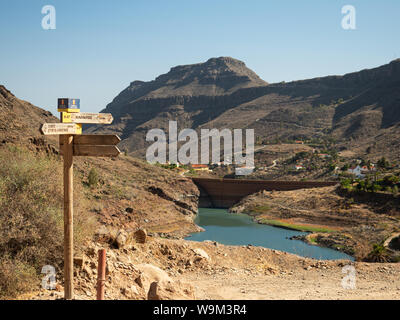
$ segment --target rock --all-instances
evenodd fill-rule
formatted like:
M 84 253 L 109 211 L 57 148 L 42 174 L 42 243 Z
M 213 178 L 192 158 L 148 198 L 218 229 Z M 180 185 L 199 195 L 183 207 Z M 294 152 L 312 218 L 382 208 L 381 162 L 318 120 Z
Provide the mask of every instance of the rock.
M 147 233 L 145 229 L 138 229 L 134 234 L 134 236 L 137 242 L 140 243 L 144 244 L 146 241 L 147 237 Z
M 120 288 L 120 290 L 121 294 L 125 296 L 129 296 L 130 289 L 124 288 Z
M 185 264 L 186 267 L 188 267 L 192 266 L 193 263 L 192 262 L 190 259 L 188 259 Z
M 75 266 L 80 267 L 78 268 L 82 268 L 84 264 L 85 261 L 83 256 L 78 256 L 80 257 L 74 257 L 74 260 L 73 261 Z
M 144 276 L 145 275 L 141 274 L 135 279 L 135 281 L 139 286 L 140 288 L 144 288 L 145 278 L 144 280 Z
M 207 260 L 211 260 L 209 256 L 203 249 L 197 248 L 193 250 L 195 253 L 197 255 Z
M 92 272 L 91 268 L 87 267 L 89 266 L 85 266 L 82 268 L 82 272 L 83 276 L 87 277 L 85 278 L 90 278 L 92 274 Z
M 89 257 L 95 257 L 96 255 L 96 249 L 93 247 L 89 247 L 88 249 L 87 247 L 86 254 Z
M 133 213 L 133 208 L 129 207 L 124 210 L 128 213 Z
M 109 275 L 113 273 L 115 269 L 114 264 L 111 262 L 107 261 L 106 264 L 106 275 Z
M 63 286 L 57 283 L 56 286 L 55 290 L 59 292 L 65 291 L 64 290 Z
M 151 283 L 147 296 L 148 300 L 194 300 L 195 296 L 193 287 L 189 284 L 178 281 L 167 281 L 163 280 L 161 281 L 156 281 Z
M 139 292 L 136 286 L 134 285 L 132 285 L 131 288 L 131 292 L 135 295 L 139 295 Z
M 110 231 L 103 225 L 99 227 L 99 228 L 95 233 L 95 237 L 96 237 L 98 241 L 103 241 L 108 242 L 110 239 Z
M 128 240 L 128 235 L 124 230 L 120 230 L 117 235 L 115 239 L 115 243 L 117 247 L 117 248 L 121 249 L 122 248 L 127 244 Z
M 166 272 L 155 266 L 150 264 L 144 264 L 137 266 L 137 268 L 141 273 L 135 280 L 136 283 L 148 293 L 151 283 L 159 281 L 172 281 L 171 279 Z

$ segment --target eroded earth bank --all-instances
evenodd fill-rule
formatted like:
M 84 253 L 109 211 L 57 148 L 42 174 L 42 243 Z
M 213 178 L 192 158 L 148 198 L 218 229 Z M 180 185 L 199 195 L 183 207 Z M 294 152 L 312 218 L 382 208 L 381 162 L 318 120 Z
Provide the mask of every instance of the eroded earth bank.
M 175 221 L 186 221 L 179 224 L 179 228 L 152 214 L 128 212 L 124 209 L 123 218 L 128 221 L 134 221 L 144 215 L 151 220 L 141 220 L 127 228 L 116 222 L 115 216 L 112 224 L 106 222 L 110 216 L 102 215 L 103 224 L 96 233 L 94 241 L 88 241 L 76 260 L 76 277 L 75 282 L 77 299 L 94 299 L 97 275 L 97 249 L 107 248 L 106 299 L 400 299 L 400 263 L 376 263 L 340 260 L 332 261 L 320 261 L 266 248 L 250 246 L 229 246 L 210 241 L 198 242 L 183 240 L 184 235 L 197 229 L 193 224 L 194 215 L 176 210 L 174 214 L 186 217 Z M 320 239 L 327 239 L 335 244 L 344 239 L 351 239 L 342 244 L 353 249 L 356 257 L 367 256 L 373 243 L 389 236 L 398 228 L 397 218 L 390 215 L 375 213 L 365 203 L 344 208 L 344 198 L 336 193 L 334 187 L 284 192 L 261 192 L 245 199 L 231 210 L 249 212 L 258 220 L 280 221 L 297 226 L 306 226 L 319 232 L 310 233 L 309 237 L 318 239 L 321 243 L 309 242 L 318 245 L 324 245 L 335 248 Z M 58 285 L 56 291 L 41 290 L 21 297 L 32 299 L 57 299 L 63 296 L 63 285 Z M 161 188 L 151 194 L 152 202 L 165 201 L 167 193 L 170 201 L 174 198 L 174 191 Z M 354 267 L 354 278 L 350 278 L 348 266 Z M 389 224 L 391 228 L 379 229 L 381 224 Z M 180 183 L 192 183 L 181 179 Z

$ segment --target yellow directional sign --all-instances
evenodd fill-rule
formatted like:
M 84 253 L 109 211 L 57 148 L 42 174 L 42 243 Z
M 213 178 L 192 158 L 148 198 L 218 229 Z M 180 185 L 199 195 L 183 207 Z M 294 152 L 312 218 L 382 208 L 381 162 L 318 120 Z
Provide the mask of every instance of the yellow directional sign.
M 82 134 L 82 127 L 80 124 L 70 123 L 46 123 L 41 126 L 41 132 L 45 135 L 50 135 L 69 134 Z
M 62 122 L 65 123 L 86 123 L 97 124 L 95 123 L 102 124 L 111 124 L 113 120 L 112 114 L 108 113 L 72 113 L 62 112 Z

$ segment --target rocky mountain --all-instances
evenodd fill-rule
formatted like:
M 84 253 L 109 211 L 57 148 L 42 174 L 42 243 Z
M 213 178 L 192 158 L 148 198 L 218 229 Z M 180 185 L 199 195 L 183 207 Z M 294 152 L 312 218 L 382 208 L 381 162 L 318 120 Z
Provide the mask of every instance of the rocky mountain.
M 114 124 L 105 128 L 93 126 L 87 129 L 91 132 L 116 132 L 122 136 L 122 148 L 137 155 L 143 155 L 146 148 L 145 136 L 147 131 L 154 128 L 160 128 L 168 132 L 168 120 L 177 120 L 179 128 L 193 128 L 197 130 L 204 128 L 254 128 L 257 138 L 269 141 L 277 139 L 295 139 L 323 137 L 329 135 L 337 140 L 342 149 L 349 149 L 359 154 L 368 153 L 372 156 L 387 152 L 389 157 L 398 157 L 392 149 L 397 143 L 400 120 L 400 60 L 396 60 L 386 65 L 376 68 L 352 73 L 341 76 L 330 76 L 306 80 L 268 84 L 262 80 L 242 62 L 229 57 L 211 58 L 204 63 L 174 67 L 167 73 L 150 82 L 134 81 L 113 100 L 103 111 L 112 113 L 115 119 Z
M 178 121 L 178 128 L 196 128 L 211 121 L 227 110 L 247 101 L 247 94 L 241 94 L 242 89 L 251 89 L 266 86 L 266 82 L 262 80 L 241 61 L 228 57 L 220 58 L 213 58 L 204 63 L 174 67 L 166 74 L 160 76 L 151 82 L 134 81 L 113 100 L 103 111 L 112 113 L 114 117 L 114 124 L 105 128 L 93 126 L 88 131 L 93 132 L 118 132 L 123 140 L 121 146 L 128 151 L 144 150 L 147 145 L 144 138 L 148 130 L 158 127 L 168 132 L 168 120 L 173 119 Z

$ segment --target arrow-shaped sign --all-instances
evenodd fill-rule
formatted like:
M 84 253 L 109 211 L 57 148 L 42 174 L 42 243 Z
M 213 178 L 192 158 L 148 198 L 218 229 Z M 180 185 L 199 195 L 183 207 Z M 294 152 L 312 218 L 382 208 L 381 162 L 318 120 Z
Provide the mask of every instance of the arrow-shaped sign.
M 72 113 L 62 112 L 62 122 L 65 123 L 73 123 L 102 124 L 111 124 L 113 120 L 113 118 L 112 114 L 108 113 L 83 113 L 85 112 L 77 113 Z
M 70 123 L 46 123 L 42 125 L 40 129 L 43 134 L 46 135 L 50 135 L 69 134 L 81 134 L 82 132 L 82 128 L 80 124 Z
M 81 135 L 74 137 L 74 142 L 73 140 L 74 145 L 117 145 L 121 140 L 119 136 L 110 134 L 111 135 L 88 135 L 84 134 L 86 135 Z
M 76 156 L 85 156 L 106 157 L 116 157 L 121 153 L 117 146 L 103 145 L 74 145 L 73 148 L 73 155 Z
M 78 135 L 74 137 L 73 142 L 74 145 L 109 145 L 114 146 L 112 145 L 116 145 L 122 140 L 116 135 Z M 63 144 L 62 140 L 60 138 L 60 149 Z
M 122 140 L 116 135 L 76 135 L 73 139 L 73 156 L 86 156 L 109 157 L 115 157 L 119 155 L 120 151 L 115 145 L 119 143 Z M 63 139 L 60 139 L 60 149 L 61 155 L 63 152 Z

